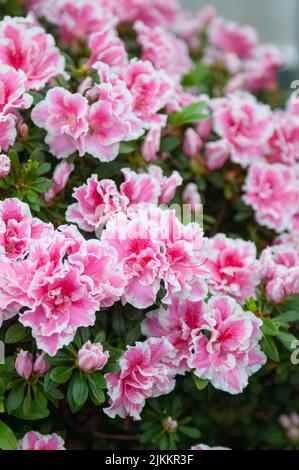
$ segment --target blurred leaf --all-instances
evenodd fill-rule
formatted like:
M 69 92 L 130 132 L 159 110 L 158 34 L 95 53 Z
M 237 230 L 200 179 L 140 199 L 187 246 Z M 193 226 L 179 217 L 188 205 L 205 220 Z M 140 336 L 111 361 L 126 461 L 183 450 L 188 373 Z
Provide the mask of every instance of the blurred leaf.
M 206 102 L 202 101 L 203 102 L 198 102 L 192 103 L 188 105 L 181 111 L 172 113 L 169 118 L 169 122 L 171 126 L 176 127 L 186 124 L 191 123 L 196 123 L 200 121 L 209 119 L 209 115 L 207 111 L 208 107 Z M 207 113 L 203 113 L 204 110 Z
M 10 450 L 17 450 L 18 448 L 18 443 L 16 438 L 13 432 L 4 422 L 0 421 L 0 449 L 3 450 L 9 451 Z
M 62 384 L 68 381 L 70 378 L 72 374 L 74 367 L 68 368 L 70 367 L 58 366 L 51 371 L 50 376 L 52 380 L 59 384 Z
M 5 336 L 5 343 L 8 344 L 12 344 L 24 341 L 25 340 L 29 337 L 30 330 L 19 323 L 18 323 L 11 325 L 7 330 Z
M 262 348 L 265 353 L 272 361 L 277 362 L 280 360 L 278 351 L 274 341 L 272 338 L 272 337 L 264 335 L 262 339 Z

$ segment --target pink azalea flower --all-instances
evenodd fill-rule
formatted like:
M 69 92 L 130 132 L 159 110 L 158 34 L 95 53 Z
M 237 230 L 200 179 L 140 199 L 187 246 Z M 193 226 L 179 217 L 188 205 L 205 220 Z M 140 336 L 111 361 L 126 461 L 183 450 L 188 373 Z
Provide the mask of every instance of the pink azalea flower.
M 88 340 L 81 348 L 78 353 L 78 365 L 81 370 L 85 372 L 97 371 L 103 369 L 108 360 L 109 356 L 109 352 L 104 352 L 102 344 L 98 343 L 92 343 Z
M 212 21 L 215 17 L 217 13 L 215 8 L 211 5 L 207 5 L 204 7 L 194 15 L 194 11 L 180 11 L 173 26 L 173 29 L 177 36 L 178 36 L 186 42 L 187 42 L 191 50 L 197 51 L 200 46 L 200 41 L 199 36 L 201 32 L 205 32 Z
M 282 50 L 271 44 L 272 45 L 261 45 L 256 48 L 254 56 L 245 62 L 244 66 L 245 70 L 245 80 L 247 89 L 252 93 L 256 93 L 262 90 L 267 90 L 269 91 L 277 89 L 277 72 L 285 66 L 286 62 L 285 58 L 286 54 Z
M 31 375 L 33 371 L 33 355 L 27 351 L 25 351 L 21 349 L 19 353 L 17 355 L 15 363 L 15 368 L 18 375 L 26 380 L 28 380 Z
M 269 149 L 268 150 L 268 156 L 267 160 L 271 162 L 277 162 L 289 165 L 293 165 L 299 162 L 299 118 L 294 116 L 287 112 L 280 111 L 274 114 L 274 131 L 268 142 Z
M 206 450 L 216 451 L 231 450 L 231 449 L 224 447 L 211 447 L 205 444 L 201 443 L 191 447 L 191 450 L 200 451 L 208 451 Z
M 206 321 L 206 316 L 209 315 L 209 309 L 204 301 L 192 302 L 187 299 L 181 299 L 174 297 L 166 312 L 164 306 L 147 314 L 146 318 L 142 323 L 142 333 L 146 336 L 160 338 L 166 337 L 170 343 L 175 347 L 175 356 L 172 362 L 177 373 L 183 374 L 190 369 L 186 360 L 191 357 L 190 349 L 193 343 L 193 339 L 192 335 L 194 331 L 197 331 L 204 327 Z
M 21 440 L 19 440 L 19 446 L 20 450 L 28 450 L 33 451 L 31 450 L 44 451 L 50 451 L 65 450 L 64 443 L 62 438 L 56 434 L 47 435 L 43 435 L 38 432 L 30 431 L 32 432 L 27 432 Z
M 191 158 L 195 158 L 199 156 L 200 150 L 202 149 L 203 143 L 201 138 L 196 130 L 192 128 L 189 128 L 185 131 L 183 145 L 183 150 L 186 155 Z
M 124 213 L 119 213 L 108 221 L 106 228 L 103 233 L 102 240 L 115 249 L 118 255 L 117 263 L 122 263 L 127 280 L 127 286 L 122 297 L 123 303 L 129 303 L 137 308 L 146 308 L 155 303 L 156 297 L 160 288 L 161 276 L 161 270 L 165 263 L 165 259 L 162 253 L 162 244 L 151 239 L 151 232 L 150 228 L 142 216 L 137 212 L 131 221 Z
M 136 139 L 143 134 L 142 124 L 133 111 L 133 98 L 124 81 L 112 74 L 110 68 L 105 64 L 97 63 L 96 68 L 98 69 L 101 80 L 101 85 L 96 85 L 95 89 L 99 97 L 98 101 L 91 105 L 88 122 L 89 124 L 89 133 L 86 137 L 86 151 L 102 161 L 107 162 L 114 160 L 118 156 L 120 141 L 128 141 Z
M 151 27 L 157 26 L 170 27 L 175 20 L 179 10 L 179 5 L 177 0 L 170 0 L 166 2 L 162 0 L 113 0 L 109 2 L 112 4 L 112 10 L 118 18 L 120 23 L 133 23 L 139 20 Z
M 202 229 L 197 223 L 191 223 L 184 225 L 178 220 L 174 211 L 170 210 L 164 211 L 154 210 L 150 216 L 154 218 L 158 231 L 158 239 L 163 241 L 165 248 L 165 252 L 166 262 L 163 274 L 164 283 L 167 293 L 163 299 L 164 303 L 169 304 L 172 300 L 172 296 L 177 295 L 181 295 L 192 301 L 202 300 L 207 294 L 207 285 L 206 281 L 209 273 L 205 265 L 206 261 L 205 246 L 205 242 Z
M 145 404 L 146 399 L 160 396 L 169 393 L 173 390 L 175 383 L 170 365 L 173 352 L 173 347 L 165 338 L 159 339 L 151 338 L 142 343 L 138 341 L 134 347 L 129 347 L 119 361 L 120 371 L 116 373 L 110 373 L 105 375 L 108 386 L 108 394 L 110 398 L 110 407 L 103 409 L 107 415 L 112 418 L 118 415 L 122 418 L 129 416 L 136 420 L 141 419 L 140 414 Z
M 226 140 L 230 147 L 232 160 L 237 163 L 245 167 L 257 160 L 264 159 L 266 152 L 266 144 L 273 131 L 272 116 L 270 108 L 264 104 L 258 103 L 256 99 L 251 95 L 247 93 L 236 93 L 227 97 L 214 100 L 212 104 L 213 111 L 214 129 L 220 137 Z
M 133 99 L 133 112 L 142 120 L 145 127 L 150 127 L 153 125 L 165 125 L 167 116 L 158 114 L 158 111 L 165 107 L 174 92 L 174 84 L 171 78 L 161 70 L 157 71 L 150 62 L 141 60 L 133 59 L 125 70 L 124 77 L 126 84 L 132 95 Z
M 8 258 L 16 260 L 21 259 L 27 254 L 30 247 L 31 242 L 39 239 L 42 233 L 53 230 L 51 224 L 46 224 L 36 219 L 32 218 L 29 206 L 16 198 L 11 198 L 0 202 L 0 252 L 6 255 Z
M 244 201 L 255 210 L 255 216 L 258 223 L 275 230 L 280 233 L 290 228 L 291 224 L 292 211 L 296 211 L 295 201 L 298 195 L 298 184 L 293 171 L 289 167 L 279 164 L 264 164 L 262 165 L 255 165 L 250 168 L 244 188 L 245 192 Z
M 266 248 L 262 253 L 260 258 L 262 269 L 262 277 L 266 285 L 266 294 L 268 299 L 276 303 L 280 303 L 286 296 L 299 293 L 299 250 L 297 244 L 288 243 L 289 237 L 286 239 L 282 239 L 282 243 Z
M 18 70 L 18 71 L 11 67 L 3 64 L 0 70 L 0 115 L 8 114 L 10 112 L 14 109 L 27 109 L 31 106 L 33 99 L 29 94 L 25 93 L 26 89 L 26 75 L 22 70 Z
M 151 176 L 153 180 L 157 181 L 160 187 L 160 193 L 158 201 L 159 204 L 166 204 L 170 203 L 173 199 L 175 195 L 177 188 L 182 185 L 183 181 L 182 177 L 177 171 L 173 171 L 169 177 L 164 176 L 161 167 L 156 165 L 152 165 L 148 167 L 148 172 Z
M 69 257 L 69 262 L 71 266 L 79 270 L 81 279 L 87 286 L 92 296 L 98 303 L 99 307 L 111 307 L 115 302 L 119 301 L 124 292 L 126 283 L 126 278 L 124 274 L 122 266 L 118 264 L 118 259 L 116 251 L 110 246 L 107 246 L 98 240 L 89 240 L 80 246 L 80 251 L 72 253 Z
M 6 155 L 4 154 L 0 154 L 0 178 L 3 178 L 9 174 L 11 170 L 11 162 L 10 158 Z
M 137 40 L 142 49 L 141 59 L 145 61 L 150 61 L 156 69 L 165 71 L 179 83 L 181 77 L 192 67 L 192 62 L 189 56 L 187 44 L 183 41 L 175 36 L 170 32 L 158 26 L 156 27 L 149 27 L 139 21 L 133 25 L 138 35 Z
M 124 67 L 128 64 L 128 59 L 124 43 L 117 35 L 117 34 L 110 26 L 106 29 L 95 33 L 91 35 L 88 42 L 88 46 L 91 51 L 91 55 L 86 63 L 87 67 L 91 67 L 97 62 L 102 62 L 108 65 L 114 69 L 120 69 Z
M 95 2 L 91 0 L 59 0 L 58 5 L 58 10 L 54 11 L 53 6 L 49 5 L 45 10 L 47 19 L 51 21 L 58 27 L 61 40 L 67 44 L 78 41 L 83 41 L 92 34 L 114 26 L 115 20 L 109 11 L 101 6 L 101 2 Z
M 158 159 L 158 155 L 157 155 L 159 151 L 161 143 L 161 127 L 159 126 L 152 126 L 147 133 L 142 144 L 141 151 L 144 161 L 149 162 L 153 161 Z
M 248 377 L 257 372 L 266 361 L 266 356 L 261 350 L 259 345 L 262 335 L 260 328 L 263 322 L 250 312 L 244 312 L 238 303 L 230 297 L 214 297 L 209 301 L 208 305 L 211 310 L 209 319 L 216 324 L 205 325 L 204 329 L 210 332 L 210 339 L 201 332 L 194 332 L 193 347 L 191 348 L 192 356 L 188 361 L 189 367 L 195 369 L 194 374 L 201 378 L 210 381 L 214 387 L 232 394 L 241 393 L 248 383 Z
M 241 26 L 233 22 L 227 22 L 223 19 L 218 17 L 211 24 L 209 32 L 209 37 L 211 44 L 217 47 L 226 53 L 234 53 L 242 60 L 250 58 L 257 47 L 258 41 L 258 36 L 256 30 L 249 26 Z
M 198 186 L 194 183 L 189 183 L 185 188 L 183 192 L 182 197 L 184 204 L 188 204 L 191 206 L 191 210 L 196 213 L 198 213 L 201 211 L 202 207 L 201 197 L 198 191 Z
M 0 320 L 4 321 L 17 315 L 24 306 L 29 307 L 34 306 L 34 300 L 29 298 L 29 290 L 34 273 L 34 266 L 30 263 L 26 261 L 15 263 L 10 259 L 2 255 L 0 258 Z
M 6 17 L 0 23 L 0 64 L 9 66 L 13 68 L 17 71 L 22 70 L 27 78 L 26 89 L 40 89 L 53 78 L 60 75 L 65 75 L 64 71 L 65 61 L 55 44 L 53 36 L 46 33 L 44 29 L 37 24 L 31 15 L 21 19 L 18 18 Z
M 213 294 L 223 294 L 228 295 L 234 298 L 238 301 L 243 302 L 247 299 L 255 296 L 255 290 L 261 279 L 260 272 L 260 265 L 256 258 L 256 248 L 254 244 L 250 242 L 246 242 L 240 239 L 231 239 L 222 234 L 220 234 L 209 240 L 208 259 L 208 266 L 210 270 L 209 284 L 210 290 Z
M 54 171 L 52 180 L 55 185 L 47 191 L 44 195 L 45 202 L 50 202 L 55 198 L 57 194 L 65 188 L 68 182 L 70 176 L 74 169 L 75 168 L 73 164 L 69 164 L 63 161 L 57 165 Z
M 129 303 L 137 308 L 146 308 L 155 303 L 156 297 L 160 288 L 161 280 L 163 280 L 167 293 L 163 299 L 163 303 L 171 303 L 171 297 L 177 293 L 187 296 L 192 300 L 199 300 L 205 297 L 207 290 L 206 277 L 208 273 L 204 266 L 205 261 L 204 248 L 204 241 L 201 229 L 196 223 L 185 226 L 179 222 L 174 211 L 164 210 L 151 206 L 145 205 L 145 207 L 137 208 L 127 215 L 123 214 L 118 214 L 109 220 L 102 238 L 109 245 L 114 247 L 118 254 L 118 262 L 123 264 L 128 281 L 122 300 Z
M 98 302 L 92 298 L 86 285 L 80 277 L 79 270 L 72 268 L 68 269 L 65 267 L 53 274 L 45 276 L 42 272 L 36 274 L 32 282 L 30 295 L 35 301 L 35 307 L 28 311 L 25 311 L 20 317 L 20 321 L 24 326 L 28 326 L 32 328 L 32 334 L 36 340 L 38 347 L 52 356 L 56 354 L 59 349 L 73 340 L 77 329 L 82 326 L 86 327 L 94 325 L 95 319 L 95 313 L 98 308 Z
M 77 223 L 81 229 L 92 233 L 97 227 L 106 223 L 111 215 L 115 212 L 120 211 L 127 206 L 127 201 L 126 197 L 122 196 L 118 190 L 114 181 L 112 180 L 104 180 L 98 181 L 98 175 L 93 175 L 87 180 L 86 184 L 74 189 L 73 196 L 78 202 L 69 206 L 66 213 L 66 219 L 70 222 Z
M 8 151 L 9 147 L 14 143 L 17 135 L 16 126 L 16 116 L 15 116 L 11 114 L 7 114 L 9 115 L 1 116 L 0 114 L 0 152 L 3 151 Z
M 216 170 L 222 168 L 223 166 L 229 158 L 230 154 L 230 145 L 225 139 L 221 139 L 213 142 L 208 142 L 205 147 L 205 159 L 208 169 L 212 170 Z
M 123 168 L 122 172 L 125 179 L 120 188 L 120 191 L 123 196 L 126 197 L 130 205 L 144 203 L 153 204 L 157 204 L 159 197 L 161 193 L 160 185 L 158 180 L 150 174 L 144 173 L 137 173 L 133 171 L 128 168 Z
M 81 94 L 77 93 L 73 94 L 64 88 L 56 87 L 48 91 L 45 99 L 36 105 L 32 112 L 31 117 L 34 123 L 48 132 L 45 142 L 49 145 L 52 153 L 59 158 L 65 158 L 77 150 L 81 156 L 85 153 L 84 142 L 84 138 L 88 130 L 88 115 L 89 109 L 87 100 Z

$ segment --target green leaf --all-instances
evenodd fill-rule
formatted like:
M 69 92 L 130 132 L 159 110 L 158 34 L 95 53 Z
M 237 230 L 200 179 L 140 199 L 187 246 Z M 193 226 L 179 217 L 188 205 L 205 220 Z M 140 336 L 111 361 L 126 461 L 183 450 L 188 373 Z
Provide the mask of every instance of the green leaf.
M 11 149 L 8 153 L 9 158 L 10 158 L 13 171 L 15 175 L 19 175 L 18 174 L 20 170 L 20 162 L 18 154 L 15 150 Z
M 265 335 L 264 335 L 262 339 L 262 348 L 265 353 L 271 360 L 275 362 L 279 362 L 279 354 L 276 346 L 274 341 L 272 337 Z
M 287 332 L 282 332 L 281 330 L 277 336 L 278 340 L 284 345 L 284 347 L 290 351 L 292 351 L 292 346 L 291 346 L 294 341 L 296 341 L 297 338 L 293 335 Z
M 103 343 L 106 339 L 106 335 L 105 331 L 102 331 L 102 330 L 98 332 L 97 333 L 94 339 L 94 343 L 99 343 L 103 344 Z
M 182 82 L 184 86 L 196 86 L 200 84 L 207 76 L 209 72 L 209 67 L 205 64 L 201 62 L 197 62 L 199 63 L 195 63 L 193 68 L 183 77 L 183 81 Z
M 44 177 L 39 177 L 32 183 L 31 188 L 32 189 L 37 192 L 39 193 L 43 193 L 45 192 L 53 186 L 53 184 L 51 181 Z
M 263 324 L 261 328 L 261 329 L 265 335 L 272 336 L 277 336 L 279 333 L 279 328 L 272 320 L 267 318 L 263 318 Z
M 113 310 L 112 315 L 112 328 L 114 332 L 117 337 L 124 337 L 124 336 L 126 332 L 126 327 L 123 313 L 122 312 L 120 307 L 116 304 Z
M 35 404 L 35 405 L 38 409 L 43 410 L 47 408 L 47 398 L 44 392 L 43 388 L 41 384 L 35 384 L 33 387 L 33 397 Z
M 87 379 L 88 377 L 88 381 L 90 392 L 90 396 L 93 402 L 97 405 L 101 405 L 105 400 L 105 395 L 102 389 L 105 389 L 107 386 L 106 381 L 102 375 L 98 372 L 93 372 L 95 373 L 88 374 Z
M 31 393 L 31 389 L 28 387 L 26 395 L 21 406 L 12 413 L 14 417 L 15 416 L 21 419 L 29 420 L 33 421 L 43 419 L 49 417 L 49 410 L 45 407 L 40 407 L 40 402 L 35 400 Z
M 197 389 L 201 391 L 205 389 L 209 383 L 209 381 L 208 380 L 204 380 L 198 377 L 194 374 L 192 376 L 194 382 Z
M 134 345 L 136 341 L 138 341 L 140 338 L 141 334 L 140 323 L 138 323 L 132 328 L 130 328 L 130 329 L 126 335 L 125 342 L 128 345 Z
M 24 399 L 25 391 L 27 386 L 26 382 L 22 381 L 12 388 L 6 401 L 6 407 L 8 414 L 10 414 L 20 406 Z
M 29 334 L 29 329 L 24 327 L 24 326 L 19 323 L 18 323 L 11 325 L 7 330 L 5 336 L 5 343 L 8 344 L 12 344 L 16 343 L 21 342 L 28 338 Z
M 278 309 L 283 312 L 294 311 L 295 311 L 299 312 L 299 296 L 298 294 L 296 295 L 291 295 L 287 297 L 279 304 L 277 306 Z
M 88 386 L 84 377 L 82 373 L 81 374 L 80 372 L 76 374 L 73 385 L 72 389 L 72 393 L 73 399 L 76 405 L 81 407 L 86 401 L 88 397 Z
M 182 427 L 179 427 L 179 431 L 184 434 L 191 438 L 198 439 L 201 435 L 200 431 L 196 428 L 184 426 L 180 426 Z
M 4 380 L 1 377 L 0 380 L 0 396 L 3 396 L 5 392 L 6 388 Z
M 51 170 L 51 164 L 49 163 L 44 163 L 38 167 L 37 172 L 39 176 L 46 174 Z
M 95 391 L 90 389 L 90 397 L 94 404 L 98 406 L 99 406 L 105 402 L 105 395 L 103 391 L 103 390 L 98 389 L 95 393 Z
M 164 138 L 163 138 L 161 142 L 160 151 L 163 152 L 171 152 L 178 148 L 181 142 L 181 139 L 175 136 L 168 136 Z
M 135 151 L 136 147 L 136 143 L 134 142 L 121 142 L 120 147 L 119 153 L 122 154 L 129 154 Z
M 53 366 L 69 366 L 74 365 L 74 357 L 71 355 L 66 353 L 66 352 L 62 352 L 57 354 L 53 357 L 46 355 L 45 358 L 46 362 L 47 362 Z
M 38 148 L 38 147 L 34 149 L 30 156 L 31 163 L 32 162 L 42 162 L 44 159 L 45 158 L 44 153 L 41 148 Z M 46 164 L 42 164 L 37 170 L 38 175 L 44 174 L 43 173 L 39 173 L 39 169 L 43 167 L 43 165 L 47 165 L 47 167 L 49 167 L 47 171 L 51 168 L 51 165 L 48 163 L 44 163 Z
M 72 367 L 58 366 L 51 371 L 50 376 L 53 381 L 59 384 L 63 384 L 67 382 L 70 378 L 74 369 L 74 367 Z
M 245 307 L 247 310 L 252 312 L 255 313 L 258 311 L 258 308 L 255 300 L 252 296 L 250 299 L 245 302 Z
M 296 310 L 291 310 L 276 317 L 275 316 L 275 320 L 284 321 L 282 322 L 290 323 L 299 321 L 299 310 L 295 311 Z
M 195 123 L 200 121 L 209 119 L 209 112 L 203 113 L 203 111 L 207 111 L 208 107 L 207 108 L 207 103 L 203 101 L 204 102 L 198 102 L 192 103 L 188 105 L 181 111 L 172 113 L 169 118 L 169 123 L 174 127 L 175 127 L 190 123 Z
M 18 443 L 16 438 L 13 432 L 4 422 L 0 421 L 0 449 L 3 450 L 17 450 L 18 448 Z
M 92 389 L 96 390 L 97 389 L 105 389 L 107 388 L 107 384 L 105 379 L 101 373 L 99 372 L 95 372 L 88 374 L 87 378 Z

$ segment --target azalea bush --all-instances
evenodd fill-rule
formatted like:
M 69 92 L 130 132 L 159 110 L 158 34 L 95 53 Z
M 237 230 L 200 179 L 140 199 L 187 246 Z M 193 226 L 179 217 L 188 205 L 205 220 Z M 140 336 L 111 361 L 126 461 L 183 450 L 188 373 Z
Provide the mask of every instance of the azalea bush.
M 247 449 L 299 449 L 298 382 L 299 258 L 299 101 L 280 92 L 276 74 L 285 65 L 286 51 L 261 43 L 255 29 L 222 19 L 212 7 L 206 7 L 196 15 L 181 10 L 175 0 L 55 0 L 46 0 L 0 1 L 0 337 L 1 343 L 0 388 L 0 449 L 42 450 L 83 449 L 193 449 L 224 448 Z

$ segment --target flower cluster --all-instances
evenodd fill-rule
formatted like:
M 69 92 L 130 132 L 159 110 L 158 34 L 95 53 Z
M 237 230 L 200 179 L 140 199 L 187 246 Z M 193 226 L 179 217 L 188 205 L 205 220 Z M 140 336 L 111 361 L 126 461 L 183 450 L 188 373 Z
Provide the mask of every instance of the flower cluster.
M 70 433 L 79 423 L 89 440 L 90 425 L 99 428 L 91 434 L 109 436 L 104 428 L 111 418 L 143 420 L 141 441 L 151 448 L 157 441 L 162 449 L 191 448 L 187 438 L 200 439 L 199 429 L 190 428 L 177 394 L 183 390 L 188 396 L 190 409 L 199 403 L 195 391 L 208 385 L 210 394 L 222 391 L 232 395 L 243 392 L 252 376 L 266 363 L 267 357 L 277 363 L 283 346 L 291 350 L 293 319 L 298 308 L 299 278 L 299 106 L 294 97 L 285 102 L 278 89 L 276 73 L 283 66 L 285 53 L 274 46 L 261 44 L 255 29 L 221 19 L 211 6 L 194 15 L 180 10 L 177 0 L 57 0 L 54 8 L 51 0 L 25 0 L 18 5 L 28 13 L 23 17 L 0 16 L 0 340 L 7 344 L 10 356 L 0 371 L 0 411 L 24 420 L 38 421 L 49 417 L 49 403 L 58 409 L 55 423 L 37 429 L 64 430 L 63 419 L 68 416 Z M 66 444 L 58 434 L 25 433 L 23 426 L 14 445 L 22 450 L 63 450 Z M 279 384 L 286 382 L 285 365 L 269 368 Z M 280 422 L 294 436 L 298 417 L 285 417 Z M 260 386 L 255 388 L 253 411 L 257 405 Z M 100 424 L 94 409 L 104 406 Z M 198 443 L 191 450 L 207 450 L 211 447 Z M 199 412 L 211 415 L 209 403 Z M 293 306 L 285 315 L 288 295 Z M 153 399 L 172 393 L 165 402 Z M 218 416 L 218 402 L 211 400 Z M 75 424 L 67 406 L 78 420 Z
M 18 313 L 20 323 L 31 328 L 39 348 L 53 356 L 62 346 L 72 341 L 79 326 L 92 326 L 95 322 L 95 314 L 99 307 L 112 305 L 123 293 L 125 282 L 122 267 L 116 267 L 117 253 L 111 246 L 109 250 L 98 240 L 86 241 L 74 226 L 64 226 L 56 230 L 51 226 L 32 218 L 30 211 L 27 205 L 15 199 L 6 199 L 0 206 L 2 228 L 1 239 L 1 258 L 0 301 L 2 316 L 5 320 Z
M 98 180 L 98 176 L 94 174 L 87 181 L 84 185 L 74 189 L 73 195 L 77 202 L 69 206 L 66 215 L 68 222 L 77 223 L 80 228 L 89 232 L 94 232 L 99 226 L 103 226 L 113 214 L 120 212 L 126 213 L 135 206 L 142 205 L 145 209 L 147 205 L 156 205 L 158 202 L 167 204 L 171 202 L 174 197 L 177 187 L 182 184 L 182 179 L 178 172 L 174 171 L 170 177 L 165 177 L 160 167 L 154 166 L 149 166 L 146 173 L 137 173 L 127 168 L 122 169 L 122 173 L 124 177 L 124 181 L 120 186 L 119 190 L 113 180 Z
M 233 394 L 241 392 L 247 385 L 249 376 L 256 372 L 265 362 L 266 358 L 259 345 L 259 341 L 262 335 L 260 331 L 261 321 L 250 312 L 244 312 L 237 302 L 230 297 L 220 296 L 215 296 L 207 304 L 202 301 L 198 302 L 184 301 L 174 299 L 166 314 L 162 309 L 149 314 L 143 324 L 143 333 L 149 336 L 166 337 L 175 348 L 176 354 L 172 362 L 178 373 L 184 373 L 188 370 L 193 370 L 198 377 L 209 380 L 214 387 Z

